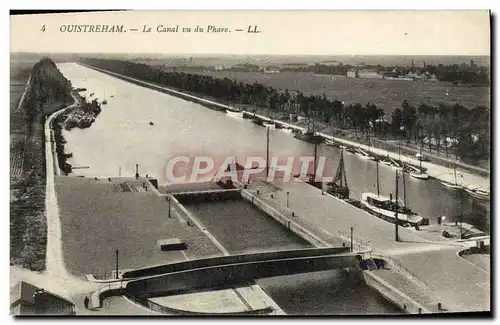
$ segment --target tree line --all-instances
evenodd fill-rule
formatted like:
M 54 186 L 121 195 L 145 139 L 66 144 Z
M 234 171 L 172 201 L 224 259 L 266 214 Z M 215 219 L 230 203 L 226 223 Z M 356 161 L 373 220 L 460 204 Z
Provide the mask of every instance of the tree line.
M 473 158 L 489 158 L 489 109 L 483 107 L 467 108 L 459 104 L 451 105 L 440 104 L 436 107 L 431 105 L 423 104 L 415 108 L 405 100 L 392 114 L 390 123 L 384 118 L 385 114 L 384 110 L 372 103 L 346 103 L 335 100 L 330 100 L 324 95 L 306 95 L 300 91 L 291 91 L 287 89 L 276 89 L 257 82 L 247 84 L 226 78 L 219 78 L 182 72 L 163 71 L 145 64 L 116 60 L 94 59 L 84 59 L 84 63 L 128 76 L 198 95 L 207 96 L 226 103 L 247 105 L 268 110 L 272 115 L 294 113 L 317 119 L 336 127 L 346 129 L 368 136 L 372 135 L 399 137 L 423 145 L 425 139 L 435 139 L 434 147 L 447 149 L 454 138 L 459 142 L 456 147 L 458 155 Z M 427 141 L 430 147 L 431 141 Z
M 10 236 L 11 252 L 10 256 L 11 264 L 19 265 L 26 268 L 37 271 L 45 270 L 46 239 L 45 194 L 46 170 L 44 129 L 45 115 L 62 106 L 69 104 L 71 100 L 71 84 L 60 72 L 50 59 L 44 58 L 35 64 L 31 72 L 31 80 L 27 90 L 25 100 L 22 106 L 25 115 L 26 133 L 26 139 L 22 150 L 24 162 L 23 167 L 23 179 L 16 183 L 11 184 L 15 194 L 11 199 L 10 220 Z

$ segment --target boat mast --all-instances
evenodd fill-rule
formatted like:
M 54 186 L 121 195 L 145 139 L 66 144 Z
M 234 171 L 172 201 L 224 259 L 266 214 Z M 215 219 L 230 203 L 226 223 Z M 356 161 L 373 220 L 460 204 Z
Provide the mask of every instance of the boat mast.
M 269 132 L 270 128 L 268 127 L 266 127 L 267 131 L 266 136 L 266 178 L 268 178 L 269 174 Z
M 399 157 L 398 155 L 399 158 L 398 158 L 401 163 L 401 139 L 399 139 L 398 142 L 398 153 Z
M 405 171 L 403 167 L 402 175 L 403 173 L 403 189 L 404 201 L 404 205 L 405 209 L 407 207 L 406 190 L 405 177 L 406 179 L 405 175 Z
M 420 158 L 419 156 L 420 164 L 420 170 L 422 173 L 422 147 L 420 147 Z
M 377 184 L 376 182 L 377 188 L 377 196 L 380 196 L 379 189 L 379 163 L 377 159 L 376 164 L 376 168 Z
M 399 241 L 398 228 L 398 208 L 399 210 L 398 201 L 398 172 L 396 169 L 396 195 L 395 193 L 396 199 L 396 203 L 395 222 L 395 238 L 396 242 Z
M 457 184 L 456 171 L 456 163 L 454 158 L 454 163 L 453 167 L 454 173 L 455 185 L 459 185 Z
M 318 145 L 316 142 L 314 145 L 314 162 L 313 167 L 314 169 L 312 174 L 313 180 L 314 182 L 316 178 L 317 161 L 317 149 Z

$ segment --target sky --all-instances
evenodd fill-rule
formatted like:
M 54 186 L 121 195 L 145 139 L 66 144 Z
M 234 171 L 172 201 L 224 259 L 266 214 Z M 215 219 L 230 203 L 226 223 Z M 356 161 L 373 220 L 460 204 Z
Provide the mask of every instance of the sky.
M 63 52 L 194 54 L 227 54 L 250 55 L 262 54 L 301 55 L 469 55 L 477 56 L 490 55 L 490 19 L 488 11 L 477 11 L 149 11 L 84 13 L 10 16 L 10 40 L 11 52 L 37 52 L 52 53 Z M 63 25 L 91 25 L 124 25 L 124 33 L 71 33 L 60 31 Z M 161 25 L 167 27 L 179 26 L 179 32 L 173 33 L 157 32 Z M 208 26 L 230 29 L 230 33 L 219 33 L 207 32 Z M 260 33 L 247 33 L 249 26 L 256 26 Z M 182 33 L 182 27 L 192 27 L 192 33 Z M 145 26 L 151 27 L 151 33 L 142 32 Z M 193 32 L 196 26 L 203 28 L 203 32 Z

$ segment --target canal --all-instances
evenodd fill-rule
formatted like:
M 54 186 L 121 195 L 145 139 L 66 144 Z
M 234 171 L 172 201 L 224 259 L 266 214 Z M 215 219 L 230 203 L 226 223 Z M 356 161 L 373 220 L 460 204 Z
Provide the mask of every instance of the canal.
M 339 270 L 316 272 L 260 279 L 255 282 L 289 315 L 324 315 L 355 314 L 392 314 L 401 313 L 400 310 L 356 278 L 349 277 Z M 312 247 L 311 245 L 266 214 L 255 208 L 251 203 L 244 200 L 225 200 L 204 202 L 184 205 L 188 211 L 195 216 L 227 251 L 231 254 L 237 254 L 279 250 L 288 250 Z
M 139 173 L 153 175 L 158 178 L 160 183 L 166 183 L 166 166 L 170 158 L 177 155 L 195 156 L 200 155 L 211 157 L 218 161 L 228 156 L 242 158 L 257 155 L 265 158 L 266 135 L 265 128 L 257 126 L 247 120 L 232 118 L 223 113 L 211 110 L 197 104 L 132 84 L 74 63 L 57 64 L 62 73 L 72 82 L 73 86 L 87 88 L 82 94 L 89 98 L 107 99 L 108 104 L 102 106 L 102 112 L 89 129 L 76 129 L 62 132 L 67 142 L 65 151 L 73 153 L 70 163 L 75 166 L 87 166 L 91 168 L 75 170 L 75 174 L 93 176 L 130 176 L 135 174 L 135 164 L 139 164 Z M 446 216 L 448 221 L 463 220 L 489 232 L 489 205 L 479 204 L 463 192 L 444 188 L 437 179 L 424 181 L 406 177 L 406 200 L 409 207 L 435 223 L 437 216 Z M 351 191 L 351 198 L 360 199 L 362 192 L 369 191 L 376 192 L 376 163 L 345 153 L 345 164 L 347 181 Z M 270 130 L 270 155 L 278 157 L 296 157 L 313 155 L 314 145 L 294 139 L 292 135 L 278 130 Z M 379 165 L 380 195 L 395 194 L 395 170 L 390 167 Z M 319 145 L 318 155 L 327 157 L 325 173 L 331 175 L 338 164 L 340 149 Z M 399 195 L 403 199 L 402 180 Z

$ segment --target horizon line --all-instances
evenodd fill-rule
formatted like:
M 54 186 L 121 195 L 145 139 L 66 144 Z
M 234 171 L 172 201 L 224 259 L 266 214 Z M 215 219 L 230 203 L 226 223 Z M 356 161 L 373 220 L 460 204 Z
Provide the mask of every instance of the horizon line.
M 59 52 L 37 51 L 11 51 L 10 54 L 94 54 L 107 55 L 111 54 L 144 55 L 180 56 L 193 56 L 191 57 L 200 56 L 244 56 L 248 57 L 257 56 L 327 56 L 349 56 L 353 57 L 360 56 L 412 56 L 416 57 L 421 56 L 438 56 L 442 57 L 449 56 L 464 56 L 487 57 L 491 57 L 491 54 L 386 54 L 369 54 L 365 53 L 353 54 L 347 53 L 341 54 L 337 53 L 327 54 L 314 54 L 296 53 L 292 54 L 272 53 L 237 54 L 233 53 L 171 53 L 149 52 L 139 52 L 135 53 L 125 52 Z

